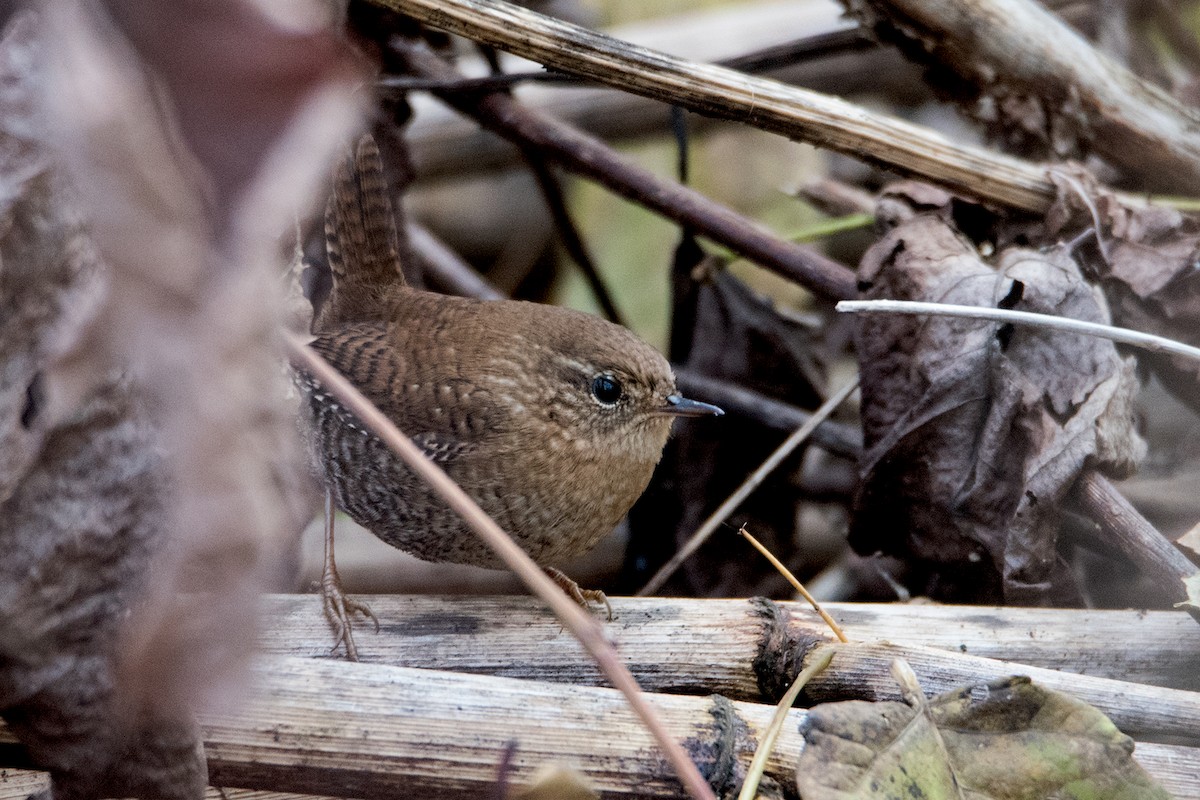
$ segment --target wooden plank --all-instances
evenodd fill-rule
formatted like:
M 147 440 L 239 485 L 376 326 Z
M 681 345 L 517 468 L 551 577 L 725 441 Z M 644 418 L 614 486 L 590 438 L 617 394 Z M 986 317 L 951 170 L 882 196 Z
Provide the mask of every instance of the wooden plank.
M 254 692 L 224 712 L 206 715 L 202 720 L 212 782 L 226 789 L 231 800 L 283 800 L 288 792 L 367 798 L 430 796 L 461 799 L 483 797 L 494 785 L 504 750 L 515 740 L 510 777 L 515 786 L 529 780 L 540 765 L 565 762 L 580 770 L 607 797 L 683 797 L 682 789 L 650 739 L 616 690 L 336 661 L 264 656 L 254 667 Z M 707 697 L 655 695 L 651 699 L 674 736 L 679 738 L 720 793 L 738 781 L 774 708 Z M 1179 798 L 1197 797 L 1200 756 L 1188 747 L 1138 744 L 1137 760 Z M 803 743 L 798 730 L 806 712 L 793 710 L 766 772 L 775 781 L 789 783 Z M 5 771 L 0 778 L 0 799 L 15 798 L 36 785 L 35 774 Z M 269 791 L 274 794 L 229 794 L 233 788 Z
M 854 642 L 888 641 L 1133 682 L 1193 690 L 1200 688 L 1200 628 L 1185 614 L 1178 612 L 1106 611 L 900 604 L 829 603 L 826 607 Z M 361 596 L 380 617 L 380 634 L 368 626 L 355 628 L 361 656 L 367 662 L 593 685 L 602 683 L 597 667 L 543 604 L 529 596 Z M 713 692 L 744 700 L 762 700 L 756 668 L 772 619 L 756 601 L 658 598 L 612 598 L 615 618 L 606 628 L 628 666 L 645 690 L 664 692 Z M 332 640 L 316 595 L 275 595 L 267 598 L 262 648 L 273 654 L 318 657 L 328 655 Z M 780 603 L 789 612 L 788 637 L 827 638 L 828 629 L 806 604 Z

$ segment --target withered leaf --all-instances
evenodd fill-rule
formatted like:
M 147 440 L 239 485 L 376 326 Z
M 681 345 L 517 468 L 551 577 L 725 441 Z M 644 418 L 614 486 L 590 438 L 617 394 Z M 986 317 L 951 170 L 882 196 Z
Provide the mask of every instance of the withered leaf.
M 1174 209 L 1151 205 L 1134 205 L 1099 185 L 1089 174 L 1059 167 L 1049 173 L 1060 193 L 1046 220 L 1049 233 L 1065 232 L 1084 225 L 1096 229 L 1101 245 L 1082 251 L 1088 257 L 1084 267 L 1096 277 L 1110 304 L 1116 324 L 1192 344 L 1200 344 L 1200 226 Z M 1175 395 L 1195 409 L 1200 408 L 1200 364 L 1180 357 L 1146 352 L 1138 358 L 1151 367 Z
M 1070 599 L 1073 587 L 1055 548 L 1060 500 L 1086 466 L 1121 474 L 1131 468 L 1145 448 L 1133 429 L 1130 405 L 1136 386 L 1131 362 L 1120 358 L 1111 342 L 1090 337 L 944 317 L 862 315 L 855 334 L 862 376 L 865 451 L 850 540 L 858 551 L 909 554 L 943 568 L 936 593 L 961 599 L 1037 603 Z M 939 218 L 921 214 L 899 225 L 866 253 L 858 271 L 864 296 L 996 307 L 1002 301 L 1017 308 L 1100 322 L 1108 319 L 1103 303 L 1063 249 L 1043 253 L 1013 248 L 1001 252 L 994 267 L 982 261 L 971 244 Z
M 1133 759 L 1133 740 L 1122 734 L 1099 710 L 1069 696 L 1044 689 L 1021 677 L 1011 677 L 947 692 L 928 701 L 929 716 L 903 703 L 852 701 L 820 705 L 810 710 L 803 731 L 807 742 L 797 766 L 797 787 L 803 800 L 964 797 L 973 800 L 1059 799 L 1089 797 L 1157 800 L 1170 798 Z
M 676 306 L 676 318 L 693 327 L 679 338 L 688 341 L 686 366 L 698 373 L 729 380 L 806 408 L 820 402 L 812 386 L 823 383 L 822 366 L 814 353 L 812 332 L 785 318 L 737 278 L 722 271 L 695 289 L 682 315 Z M 648 490 L 630 513 L 631 539 L 626 561 L 632 566 L 630 584 L 639 587 L 658 564 L 663 562 L 784 438 L 784 434 L 767 432 L 751 421 L 728 416 L 720 426 L 678 425 Z M 718 535 L 683 564 L 667 591 L 701 592 L 715 597 L 785 592 L 786 584 L 767 564 L 728 555 L 739 543 Z M 746 522 L 785 563 L 797 550 L 792 532 L 795 516 L 794 502 L 789 492 L 771 491 L 771 486 L 787 479 L 787 469 L 780 469 L 739 511 L 734 522 Z M 674 529 L 673 540 L 662 531 Z

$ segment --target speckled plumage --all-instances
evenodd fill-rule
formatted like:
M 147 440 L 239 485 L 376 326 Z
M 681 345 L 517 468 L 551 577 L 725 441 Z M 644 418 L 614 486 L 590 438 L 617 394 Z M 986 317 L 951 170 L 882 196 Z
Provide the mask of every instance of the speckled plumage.
M 646 486 L 667 440 L 673 415 L 683 412 L 669 365 L 663 356 L 624 328 L 578 311 L 516 301 L 482 301 L 438 295 L 403 286 L 396 260 L 392 217 L 374 144 L 365 136 L 354 156 L 339 167 L 326 217 L 327 249 L 335 284 L 329 301 L 319 316 L 314 348 L 372 400 L 539 562 L 547 565 L 585 551 L 616 525 Z M 426 560 L 499 566 L 489 550 L 376 438 L 319 386 L 303 375 L 311 414 L 313 451 L 338 505 L 382 540 Z M 612 376 L 624 389 L 619 401 L 610 405 L 598 401 L 591 388 L 597 376 Z

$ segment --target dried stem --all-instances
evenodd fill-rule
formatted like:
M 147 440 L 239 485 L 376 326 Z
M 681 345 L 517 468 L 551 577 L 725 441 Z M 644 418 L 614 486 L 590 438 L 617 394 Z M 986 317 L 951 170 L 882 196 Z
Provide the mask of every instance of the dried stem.
M 455 252 L 423 226 L 410 221 L 406 225 L 408 239 L 433 281 L 453 293 L 461 296 L 487 300 L 504 299 L 505 295 L 493 286 Z
M 521 147 L 534 147 L 567 169 L 594 180 L 617 193 L 643 205 L 758 264 L 823 296 L 838 299 L 853 298 L 856 293 L 853 271 L 809 248 L 783 241 L 736 212 L 687 187 L 659 177 L 612 150 L 602 142 L 548 116 L 526 108 L 505 93 L 494 93 L 477 96 L 441 93 L 443 101 Z M 423 43 L 405 40 L 396 43 L 397 50 L 406 60 L 411 71 L 425 78 L 451 80 L 462 77 L 455 69 Z
M 522 153 L 538 184 L 557 230 L 560 242 L 570 258 L 581 270 L 602 312 L 607 319 L 617 324 L 626 325 L 609 292 L 608 288 L 603 281 L 582 237 L 570 214 L 561 184 L 543 155 L 536 147 L 522 147 Z
M 744 538 L 769 561 L 774 568 L 782 575 L 811 606 L 814 610 L 831 629 L 840 642 L 845 642 L 849 641 L 841 627 L 833 619 L 788 568 L 771 552 L 746 530 L 746 526 L 744 524 L 737 532 Z
M 753 800 L 757 795 L 757 790 L 768 760 L 788 718 L 788 713 L 806 684 L 815 676 L 827 668 L 834 657 L 832 651 L 825 651 L 804 668 L 796 678 L 776 707 L 775 712 L 766 730 L 760 739 L 758 748 L 747 771 L 747 776 L 737 800 Z
M 644 48 L 497 0 L 374 0 L 432 26 L 493 45 L 564 72 L 575 74 L 636 94 L 651 97 L 707 115 L 732 119 L 930 180 L 967 195 L 1034 212 L 1046 210 L 1056 193 L 1042 166 L 980 148 L 956 143 L 929 129 L 871 112 L 833 97 L 711 65 L 703 65 Z
M 902 645 L 920 645 L 1058 670 L 1194 691 L 1200 689 L 1200 638 L 1190 617 L 1177 611 L 1096 610 L 830 602 L 822 605 L 853 641 L 887 640 Z M 828 626 L 802 602 L 771 603 L 769 616 L 764 600 L 616 597 L 611 599 L 618 622 L 606 631 L 644 691 L 717 693 L 733 699 L 756 700 L 779 695 L 763 684 L 754 664 L 779 659 L 763 652 L 772 641 L 807 641 L 828 639 Z M 364 655 L 366 662 L 586 685 L 605 685 L 605 676 L 539 599 L 523 595 L 489 596 L 388 595 L 363 597 L 387 624 Z M 320 613 L 320 598 L 313 595 L 280 595 L 268 597 L 260 648 L 263 653 L 321 658 L 329 654 L 329 627 Z
M 442 470 L 434 463 L 380 411 L 331 366 L 294 334 L 285 333 L 289 356 L 317 378 L 331 393 L 392 450 L 491 547 L 500 559 L 538 596 L 544 600 L 592 656 L 614 686 L 623 693 L 631 707 L 657 741 L 693 800 L 715 800 L 714 793 L 680 744 L 671 736 L 606 637 L 600 623 L 568 597 L 498 525 Z
M 743 416 L 773 430 L 793 431 L 811 420 L 812 413 L 791 404 L 735 383 L 687 369 L 676 367 L 677 385 L 684 394 L 722 407 L 727 413 Z M 812 441 L 830 452 L 856 460 L 861 453 L 861 433 L 856 426 L 825 419 L 812 432 Z
M 837 311 L 847 313 L 871 313 L 920 314 L 966 318 L 1024 325 L 1065 332 L 1099 337 L 1151 351 L 1180 355 L 1195 361 L 1200 361 L 1200 348 L 1163 337 L 1130 329 L 1042 313 L 996 308 L 914 301 L 884 300 L 840 301 L 836 306 Z

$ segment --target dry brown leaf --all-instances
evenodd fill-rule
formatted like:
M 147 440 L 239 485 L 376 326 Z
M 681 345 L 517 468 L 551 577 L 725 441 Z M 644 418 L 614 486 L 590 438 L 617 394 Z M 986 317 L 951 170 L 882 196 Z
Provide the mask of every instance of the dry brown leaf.
M 735 276 L 722 272 L 699 286 L 690 318 L 676 307 L 676 325 L 692 339 L 685 363 L 697 372 L 735 382 L 804 407 L 815 407 L 820 401 L 812 387 L 823 382 L 823 367 L 814 352 L 812 332 L 785 318 Z M 648 491 L 630 513 L 632 536 L 627 559 L 651 565 L 664 562 L 675 547 L 688 540 L 708 515 L 773 451 L 787 434 L 772 434 L 751 421 L 726 418 L 720 426 L 678 425 Z M 666 591 L 684 590 L 709 596 L 778 595 L 789 591 L 786 582 L 764 562 L 734 556 L 741 542 L 732 536 L 715 536 L 686 561 Z M 792 533 L 795 523 L 795 503 L 790 492 L 771 490 L 788 480 L 788 466 L 781 467 L 733 516 L 737 524 L 745 522 L 765 537 L 764 543 L 786 563 L 798 549 Z M 675 530 L 674 542 L 662 535 L 669 527 Z M 646 571 L 636 579 L 639 587 L 649 575 Z M 800 456 L 794 456 L 785 464 L 795 464 Z
M 865 315 L 859 319 L 856 338 L 862 374 L 865 448 L 851 540 L 858 551 L 909 554 L 941 567 L 938 594 L 963 599 L 1039 603 L 1070 598 L 1074 589 L 1055 550 L 1060 501 L 1084 467 L 1095 466 L 1117 474 L 1128 471 L 1144 449 L 1132 428 L 1130 405 L 1136 386 L 1131 361 L 1121 360 L 1110 342 L 1089 337 L 940 317 Z M 1040 253 L 1015 248 L 1002 252 L 994 268 L 981 260 L 971 243 L 938 218 L 923 214 L 903 223 L 868 250 L 858 271 L 864 297 L 1010 307 L 1106 322 L 1105 307 L 1063 250 Z
M 1112 309 L 1115 324 L 1192 344 L 1200 344 L 1200 274 L 1195 267 L 1200 260 L 1200 224 L 1169 207 L 1149 205 L 1132 205 L 1100 185 L 1085 170 L 1062 167 L 1049 172 L 1060 193 L 1046 220 L 1049 234 L 1065 234 L 1088 228 L 1095 229 L 1100 244 L 1080 249 L 1083 266 L 1097 280 Z M 1193 361 L 1163 354 L 1141 353 L 1138 359 L 1152 368 L 1177 397 L 1197 410 L 1200 406 L 1200 366 Z

